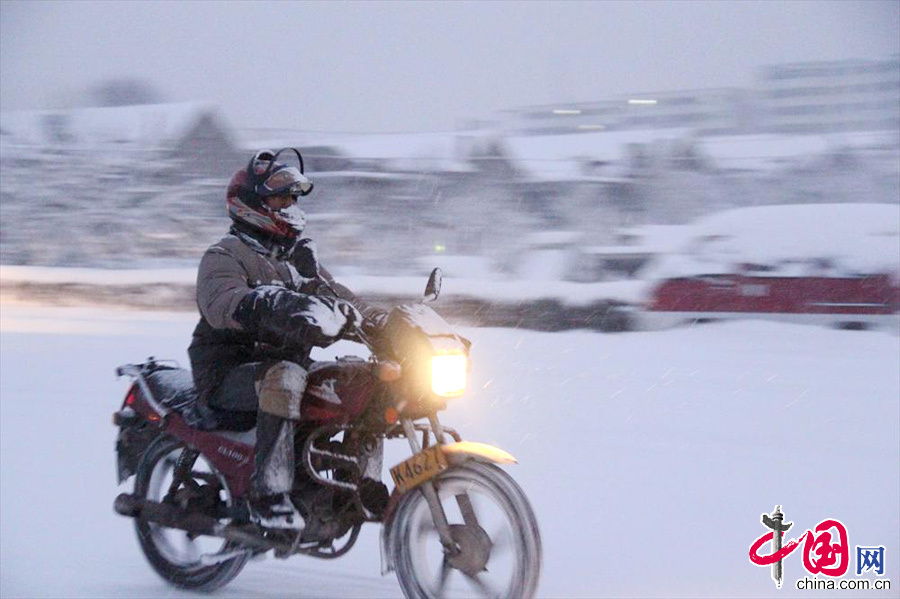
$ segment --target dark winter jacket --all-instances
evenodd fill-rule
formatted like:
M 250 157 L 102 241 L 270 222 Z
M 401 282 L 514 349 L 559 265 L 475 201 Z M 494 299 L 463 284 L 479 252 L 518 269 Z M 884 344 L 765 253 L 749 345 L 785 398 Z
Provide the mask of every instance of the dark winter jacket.
M 314 243 L 308 239 L 300 240 L 291 253 L 280 252 L 277 246 L 266 246 L 253 236 L 233 229 L 231 233 L 209 248 L 201 259 L 197 281 L 197 303 L 201 316 L 188 349 L 195 385 L 202 401 L 206 401 L 214 394 L 224 378 L 232 369 L 244 363 L 275 359 L 288 359 L 304 365 L 313 346 L 326 346 L 340 338 L 353 338 L 353 333 L 364 317 L 376 322 L 384 312 L 361 301 L 345 287 L 336 283 L 328 272 L 318 266 Z

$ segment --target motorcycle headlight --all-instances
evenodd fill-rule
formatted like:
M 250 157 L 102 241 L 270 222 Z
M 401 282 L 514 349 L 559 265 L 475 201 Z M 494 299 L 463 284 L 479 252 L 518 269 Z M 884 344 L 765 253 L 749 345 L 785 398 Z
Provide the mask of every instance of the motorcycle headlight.
M 443 397 L 455 397 L 464 393 L 467 382 L 468 359 L 465 353 L 446 353 L 433 356 L 431 364 L 432 389 L 436 395 Z

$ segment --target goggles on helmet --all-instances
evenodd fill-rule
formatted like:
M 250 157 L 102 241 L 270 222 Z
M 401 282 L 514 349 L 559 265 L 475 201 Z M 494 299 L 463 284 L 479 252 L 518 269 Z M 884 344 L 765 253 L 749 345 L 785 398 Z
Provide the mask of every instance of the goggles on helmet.
M 255 190 L 258 195 L 264 197 L 288 194 L 294 196 L 305 196 L 312 190 L 313 185 L 297 167 L 291 166 L 284 166 L 270 175 L 263 181 L 257 185 Z

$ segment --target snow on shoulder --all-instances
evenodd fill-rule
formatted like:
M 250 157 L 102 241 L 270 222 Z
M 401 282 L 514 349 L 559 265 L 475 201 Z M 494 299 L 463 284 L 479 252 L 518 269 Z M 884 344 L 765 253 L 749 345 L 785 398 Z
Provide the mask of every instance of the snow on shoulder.
M 704 217 L 692 224 L 686 239 L 675 253 L 662 259 L 652 273 L 655 279 L 748 271 L 763 271 L 769 276 L 845 276 L 879 274 L 900 275 L 900 206 L 884 204 L 813 204 L 799 205 L 764 206 L 731 210 Z

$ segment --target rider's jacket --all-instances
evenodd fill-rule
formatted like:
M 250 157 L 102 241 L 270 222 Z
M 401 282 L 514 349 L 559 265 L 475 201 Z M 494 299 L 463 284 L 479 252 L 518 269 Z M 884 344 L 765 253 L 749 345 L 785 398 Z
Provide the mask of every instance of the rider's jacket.
M 233 228 L 230 233 L 209 248 L 201 259 L 197 280 L 197 304 L 201 315 L 188 350 L 196 389 L 203 401 L 209 400 L 230 370 L 244 363 L 284 358 L 305 365 L 312 345 L 324 346 L 340 338 L 353 338 L 353 326 L 365 317 L 377 320 L 382 311 L 363 302 L 345 287 L 336 283 L 328 272 L 318 265 L 314 245 L 310 239 L 301 239 L 294 248 L 286 252 L 276 245 L 264 243 L 253 235 Z

